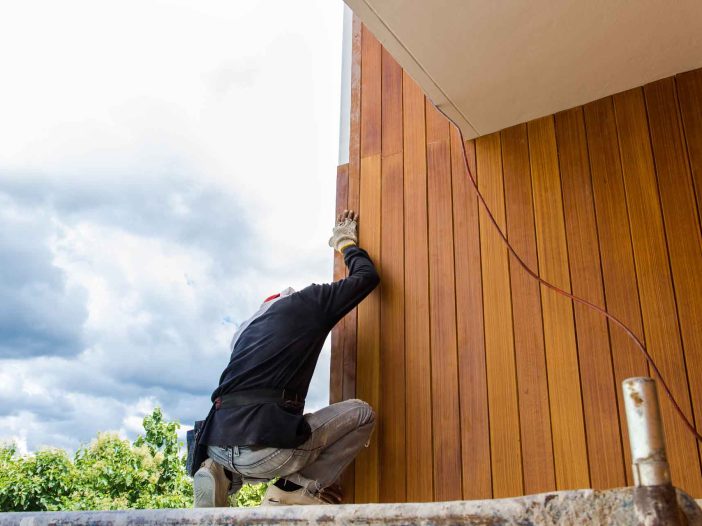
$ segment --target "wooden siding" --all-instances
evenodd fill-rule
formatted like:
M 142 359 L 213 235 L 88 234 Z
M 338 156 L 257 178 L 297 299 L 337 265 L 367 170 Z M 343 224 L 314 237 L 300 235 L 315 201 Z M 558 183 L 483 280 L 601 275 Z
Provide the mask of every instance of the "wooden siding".
M 495 498 L 573 488 L 607 488 L 631 484 L 630 457 L 620 387 L 623 378 L 648 374 L 647 362 L 623 332 L 598 314 L 543 287 L 529 277 L 509 253 L 479 202 L 465 170 L 459 135 L 369 31 L 354 20 L 350 162 L 337 173 L 337 211 L 349 208 L 360 210 L 360 244 L 369 251 L 381 274 L 381 286 L 332 331 L 331 402 L 358 396 L 370 402 L 378 413 L 378 424 L 371 443 L 342 478 L 349 502 L 387 502 Z M 469 166 L 497 221 L 523 259 L 548 280 L 608 310 L 644 339 L 685 413 L 702 427 L 702 267 L 702 70 L 696 70 L 464 143 Z M 701 450 L 661 391 L 661 400 L 674 484 L 698 498 L 702 497 Z M 345 275 L 342 259 L 335 255 L 335 279 Z

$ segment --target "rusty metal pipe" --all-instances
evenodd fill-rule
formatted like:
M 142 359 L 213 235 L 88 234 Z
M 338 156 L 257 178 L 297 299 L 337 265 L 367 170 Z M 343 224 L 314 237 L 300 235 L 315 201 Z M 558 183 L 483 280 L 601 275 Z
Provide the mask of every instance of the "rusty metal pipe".
M 622 384 L 632 458 L 633 477 L 635 482 L 634 501 L 637 518 L 640 525 L 652 526 L 665 525 L 678 526 L 684 524 L 677 502 L 676 493 L 671 481 L 670 471 L 666 454 L 664 433 L 655 381 L 648 377 L 627 378 Z

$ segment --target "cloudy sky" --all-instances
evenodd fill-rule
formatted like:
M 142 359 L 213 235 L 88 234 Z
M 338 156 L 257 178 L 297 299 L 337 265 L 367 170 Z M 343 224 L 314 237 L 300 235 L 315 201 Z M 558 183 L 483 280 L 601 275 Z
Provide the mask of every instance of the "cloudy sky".
M 104 430 L 115 430 L 132 439 L 141 428 L 141 418 L 156 405 L 185 424 L 207 415 L 210 394 L 228 359 L 228 343 L 235 329 L 267 296 L 290 285 L 296 288 L 331 279 L 332 252 L 326 245 L 332 223 L 338 146 L 342 0 L 189 1 L 0 0 L 0 441 L 14 440 L 24 452 L 46 445 L 74 449 Z M 328 398 L 328 344 L 321 357 L 308 401 L 308 411 L 324 406 Z

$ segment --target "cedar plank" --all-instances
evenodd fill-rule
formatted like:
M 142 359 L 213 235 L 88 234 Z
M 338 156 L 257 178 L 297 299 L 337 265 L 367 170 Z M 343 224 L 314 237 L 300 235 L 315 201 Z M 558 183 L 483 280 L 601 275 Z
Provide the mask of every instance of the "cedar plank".
M 514 256 L 510 254 L 510 265 L 516 362 L 519 393 L 519 407 L 525 494 L 533 494 L 556 490 L 544 342 L 540 292 L 538 282 L 526 273 Z M 507 230 L 508 238 L 518 254 L 533 270 L 538 271 L 528 145 L 526 125 L 522 124 L 506 129 L 501 132 Z
M 520 442 L 518 399 L 514 350 L 508 252 L 482 207 L 479 212 L 482 265 L 486 360 L 490 429 L 492 482 L 494 498 L 523 495 L 522 464 Z M 505 217 L 500 138 L 499 132 L 476 139 L 476 155 L 479 188 L 501 228 L 505 229 Z

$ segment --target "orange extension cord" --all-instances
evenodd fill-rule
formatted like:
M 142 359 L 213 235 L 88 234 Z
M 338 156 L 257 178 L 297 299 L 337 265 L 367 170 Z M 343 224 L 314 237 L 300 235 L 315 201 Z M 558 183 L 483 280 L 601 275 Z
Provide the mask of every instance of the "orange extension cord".
M 528 265 L 517 253 L 508 240 L 506 235 L 497 222 L 479 189 L 477 182 L 469 168 L 463 135 L 460 129 L 444 112 L 438 109 L 446 118 L 455 125 L 459 133 L 463 154 L 464 165 L 471 183 L 490 220 L 510 252 L 529 275 L 543 285 L 556 292 L 574 301 L 584 305 L 596 311 L 610 320 L 624 331 L 641 351 L 658 378 L 673 406 L 697 441 L 702 442 L 702 435 L 697 430 L 694 425 L 681 409 L 656 364 L 643 343 L 630 328 L 617 318 L 609 313 L 604 309 L 584 299 L 574 295 L 543 279 L 538 273 L 531 269 Z

